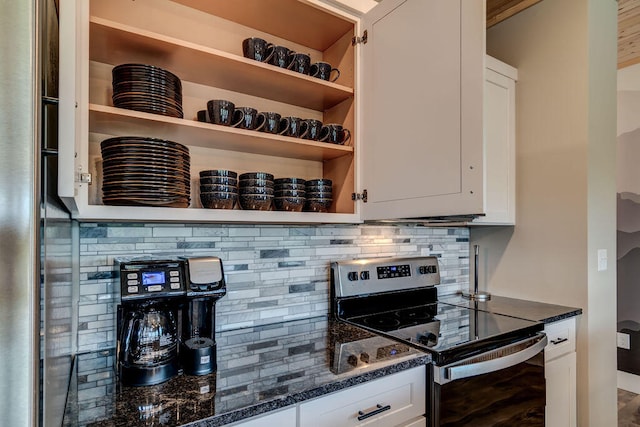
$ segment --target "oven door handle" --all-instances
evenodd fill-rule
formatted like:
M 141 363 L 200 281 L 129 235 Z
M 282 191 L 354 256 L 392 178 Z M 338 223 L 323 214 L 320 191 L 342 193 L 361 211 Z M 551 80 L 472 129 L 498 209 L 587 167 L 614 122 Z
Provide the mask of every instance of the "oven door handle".
M 547 336 L 542 332 L 531 338 L 515 343 L 462 361 L 455 364 L 443 367 L 435 367 L 434 372 L 434 380 L 441 385 L 453 381 L 469 377 L 488 373 L 507 368 L 523 362 L 531 358 L 543 350 L 547 343 Z M 505 355 L 501 355 L 521 346 L 526 345 L 525 349 Z

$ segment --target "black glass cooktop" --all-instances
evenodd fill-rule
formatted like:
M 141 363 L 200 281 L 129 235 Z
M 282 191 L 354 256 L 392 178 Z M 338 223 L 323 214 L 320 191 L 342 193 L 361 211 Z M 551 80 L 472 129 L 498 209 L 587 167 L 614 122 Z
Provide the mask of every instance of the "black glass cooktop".
M 442 366 L 531 336 L 544 329 L 541 323 L 438 302 L 429 304 L 350 317 L 344 319 L 356 325 L 431 353 L 436 365 Z

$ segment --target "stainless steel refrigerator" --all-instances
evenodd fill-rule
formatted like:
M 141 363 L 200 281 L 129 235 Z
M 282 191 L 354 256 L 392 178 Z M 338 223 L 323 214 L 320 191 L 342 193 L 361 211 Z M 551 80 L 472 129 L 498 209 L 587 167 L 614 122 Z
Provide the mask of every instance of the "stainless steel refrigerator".
M 64 401 L 74 346 L 74 254 L 74 224 L 57 200 L 55 184 L 57 141 L 57 22 L 58 2 L 54 0 L 0 0 L 0 42 L 2 55 L 0 59 L 0 268 L 3 276 L 0 285 L 0 424 L 10 426 L 60 425 L 64 409 Z

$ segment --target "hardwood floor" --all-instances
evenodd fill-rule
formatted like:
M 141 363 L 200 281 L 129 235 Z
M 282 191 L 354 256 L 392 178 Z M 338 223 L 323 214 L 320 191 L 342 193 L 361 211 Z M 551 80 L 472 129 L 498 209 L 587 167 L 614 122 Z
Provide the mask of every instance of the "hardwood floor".
M 618 427 L 640 427 L 640 395 L 620 389 L 618 389 Z

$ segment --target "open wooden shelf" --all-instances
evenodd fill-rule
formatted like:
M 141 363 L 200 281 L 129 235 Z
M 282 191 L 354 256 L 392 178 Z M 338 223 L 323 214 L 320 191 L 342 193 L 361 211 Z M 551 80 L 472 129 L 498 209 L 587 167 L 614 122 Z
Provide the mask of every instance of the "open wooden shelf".
M 183 80 L 224 89 L 321 111 L 326 110 L 354 96 L 354 89 L 326 81 L 215 49 L 96 17 L 90 17 L 90 60 L 115 65 L 126 63 L 142 63 L 158 66 L 170 71 Z
M 163 222 L 171 221 L 199 223 L 217 222 L 222 223 L 275 223 L 279 224 L 288 223 L 352 223 L 361 222 L 355 214 L 300 212 L 272 211 L 259 211 L 190 208 L 147 207 L 130 206 L 87 205 L 80 215 L 74 217 L 79 220 L 94 221 L 121 221 L 133 222 L 137 221 L 148 222 L 158 221 Z
M 280 0 L 276 1 L 260 0 L 224 1 L 198 0 L 171 0 L 176 3 L 250 27 L 309 47 L 318 50 L 323 51 L 349 32 L 353 37 L 354 25 L 343 17 L 338 17 L 319 9 L 313 5 L 296 0 Z
M 353 147 L 269 134 L 255 131 L 240 129 L 183 119 L 95 104 L 89 104 L 89 127 L 92 132 L 117 136 L 144 136 L 171 140 L 186 145 L 257 154 L 306 160 L 320 161 L 329 160 L 353 153 Z

